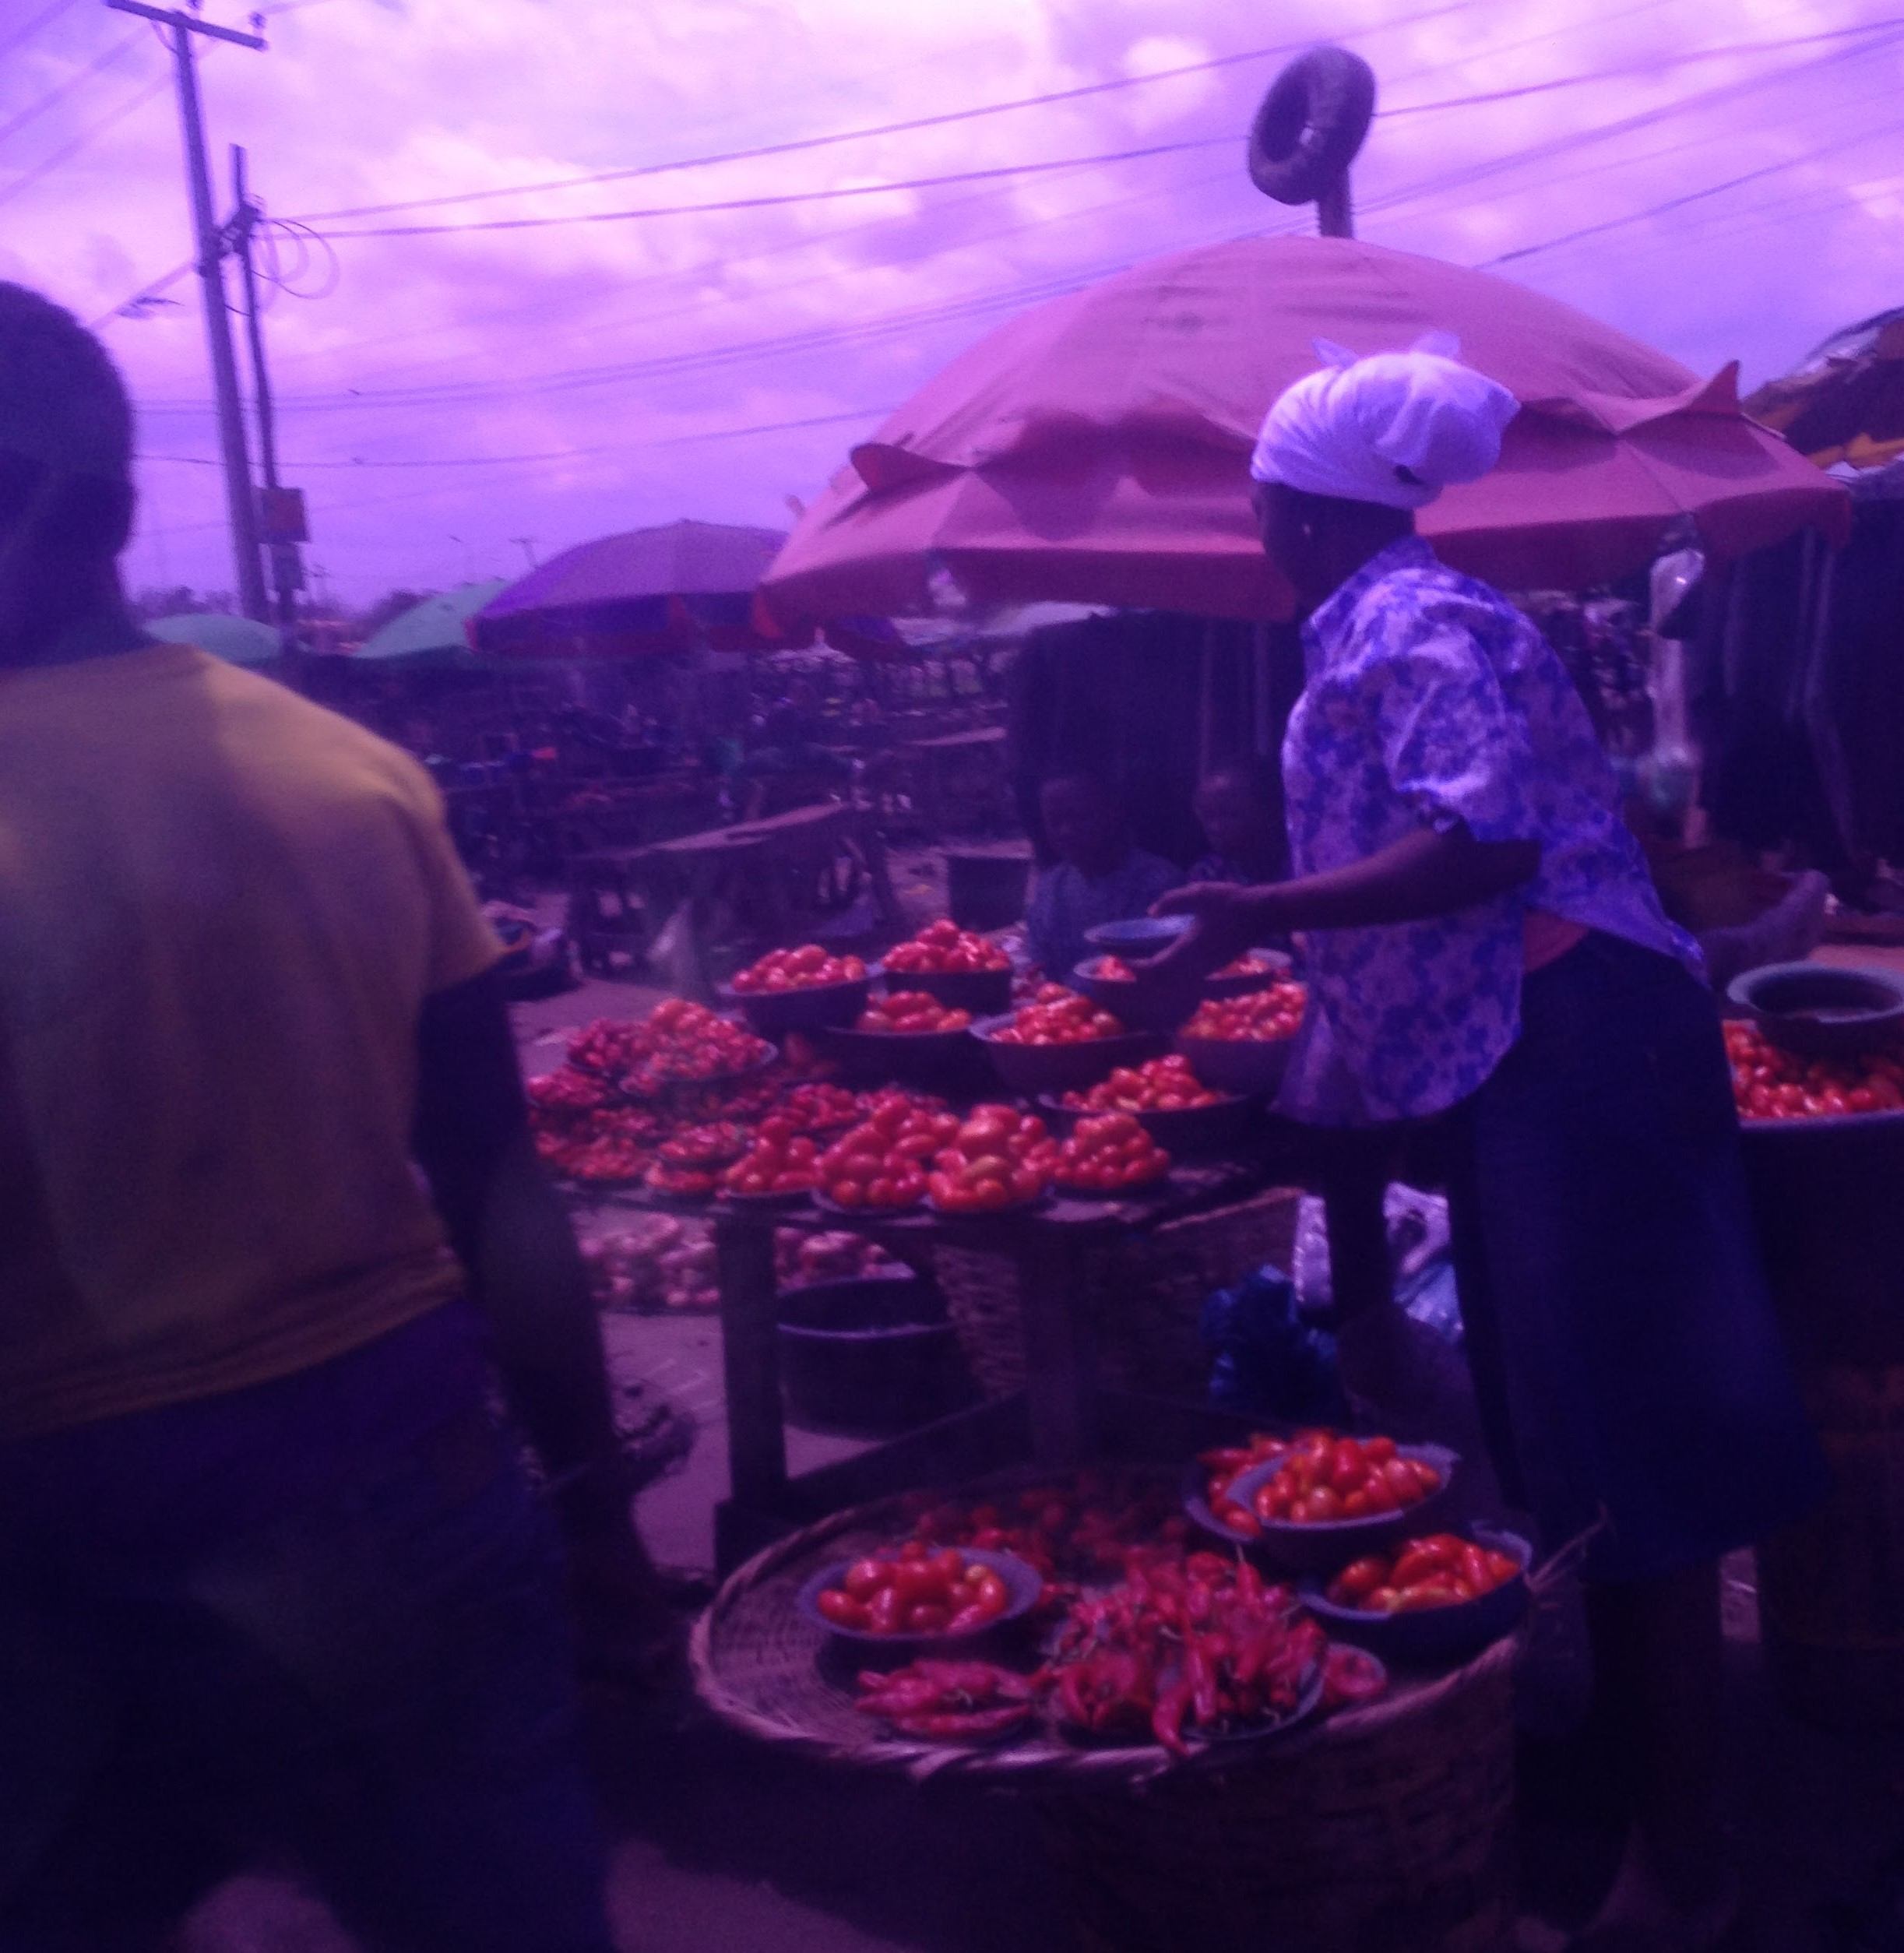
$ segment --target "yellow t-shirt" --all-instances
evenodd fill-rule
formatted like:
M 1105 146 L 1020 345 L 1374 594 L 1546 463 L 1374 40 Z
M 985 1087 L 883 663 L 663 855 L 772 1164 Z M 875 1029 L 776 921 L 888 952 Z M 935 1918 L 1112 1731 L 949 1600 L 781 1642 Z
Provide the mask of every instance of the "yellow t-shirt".
M 438 793 L 421 768 L 382 741 L 280 686 L 188 648 L 167 646 L 0 675 L 0 1438 L 225 1392 L 309 1367 L 398 1326 L 452 1295 L 460 1277 L 410 1153 L 419 1012 L 426 996 L 480 974 L 501 953 L 452 847 Z

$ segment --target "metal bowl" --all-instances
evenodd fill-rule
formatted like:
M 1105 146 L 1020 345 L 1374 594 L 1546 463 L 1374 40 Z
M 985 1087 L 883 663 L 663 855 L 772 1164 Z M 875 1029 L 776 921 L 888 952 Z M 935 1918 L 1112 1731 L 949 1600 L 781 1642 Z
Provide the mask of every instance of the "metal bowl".
M 839 1627 L 827 1620 L 816 1604 L 820 1592 L 838 1584 L 860 1555 L 833 1562 L 811 1576 L 796 1595 L 795 1606 L 802 1616 L 830 1638 L 866 1653 L 878 1652 L 910 1658 L 937 1649 L 969 1649 L 1025 1617 L 1036 1604 L 1043 1592 L 1043 1578 L 1029 1563 L 1009 1553 L 959 1547 L 964 1558 L 987 1565 L 1003 1578 L 1011 1596 L 1007 1610 L 982 1628 L 953 1635 L 943 1633 L 878 1635 Z
M 1234 975 L 1213 974 L 1203 980 L 1202 994 L 1205 998 L 1222 1001 L 1260 991 L 1288 978 L 1293 968 L 1293 959 L 1285 952 L 1269 948 L 1256 948 L 1245 953 L 1264 961 L 1269 966 L 1262 971 Z
M 1440 1488 L 1411 1508 L 1363 1518 L 1300 1523 L 1262 1522 L 1260 1539 L 1254 1543 L 1266 1561 L 1290 1572 L 1330 1572 L 1367 1553 L 1383 1550 L 1421 1531 L 1433 1530 L 1432 1515 L 1447 1501 L 1459 1462 L 1458 1455 L 1444 1446 L 1427 1444 L 1399 1445 L 1399 1455 L 1422 1460 L 1438 1469 L 1442 1478 Z M 1231 1497 L 1253 1512 L 1255 1492 L 1288 1462 L 1284 1457 L 1243 1472 L 1233 1483 Z M 1234 1540 L 1237 1536 L 1217 1525 L 1219 1536 Z
M 1254 1133 L 1261 1115 L 1260 1101 L 1252 1095 L 1229 1094 L 1208 1105 L 1167 1110 L 1139 1110 L 1131 1114 L 1174 1159 L 1230 1152 L 1246 1143 Z M 1059 1096 L 1047 1094 L 1037 1100 L 1038 1110 L 1054 1130 L 1068 1134 L 1079 1120 L 1103 1114 L 1065 1105 Z
M 1202 981 L 1193 975 L 1122 978 L 1100 974 L 1106 957 L 1099 955 L 1078 964 L 1068 979 L 1070 986 L 1135 1029 L 1167 1033 L 1174 1031 L 1193 1014 L 1206 994 Z
M 1466 1529 L 1466 1535 L 1478 1544 L 1506 1553 L 1519 1561 L 1519 1575 L 1476 1600 L 1400 1614 L 1387 1614 L 1339 1606 L 1325 1597 L 1323 1580 L 1305 1580 L 1300 1590 L 1303 1603 L 1333 1635 L 1364 1647 L 1387 1662 L 1436 1666 L 1464 1662 L 1516 1628 L 1529 1606 L 1531 1595 L 1526 1574 L 1534 1556 L 1530 1543 L 1517 1535 L 1477 1525 Z
M 998 970 L 931 973 L 904 973 L 887 969 L 883 972 L 885 989 L 889 993 L 904 991 L 924 992 L 948 1008 L 967 1009 L 976 1015 L 998 1013 L 1009 1010 L 1014 978 L 1011 968 Z
M 1728 997 L 1751 1018 L 1770 1043 L 1807 1057 L 1848 1057 L 1895 1044 L 1904 1034 L 1904 980 L 1882 967 L 1787 962 L 1742 973 L 1729 987 Z
M 1195 1077 L 1210 1089 L 1244 1095 L 1272 1096 L 1279 1089 L 1286 1072 L 1294 1042 L 1294 1036 L 1272 1040 L 1241 1040 L 1202 1037 L 1179 1032 L 1173 1040 L 1174 1048 L 1187 1059 Z
M 753 1030 L 763 1037 L 780 1037 L 790 1032 L 814 1030 L 854 1023 L 865 1007 L 874 979 L 882 973 L 875 964 L 864 977 L 836 984 L 809 986 L 769 992 L 741 993 L 724 986 L 717 992 L 723 1008 L 739 1010 Z
M 1010 1014 L 975 1021 L 970 1034 L 980 1041 L 1000 1080 L 1009 1092 L 1031 1098 L 1089 1087 L 1120 1066 L 1140 1063 L 1163 1051 L 1166 1040 L 1153 1032 L 1135 1032 L 1068 1044 L 1030 1045 L 999 1042 L 995 1033 L 1012 1022 Z

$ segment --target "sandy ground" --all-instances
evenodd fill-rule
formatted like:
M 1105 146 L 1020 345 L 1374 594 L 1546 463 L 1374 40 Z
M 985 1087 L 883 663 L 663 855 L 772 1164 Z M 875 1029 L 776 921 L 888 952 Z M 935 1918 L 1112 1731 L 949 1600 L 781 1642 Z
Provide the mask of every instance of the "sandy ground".
M 793 1763 L 692 1719 L 609 1718 L 596 1729 L 597 1750 L 614 1836 L 611 1900 L 620 1945 L 634 1953 L 761 1948 L 784 1953 L 880 1953 L 910 1947 L 938 1953 L 1047 1953 L 1067 1940 L 1061 1901 L 1024 1820 L 1009 1805 L 933 1789 L 864 1785 Z M 1743 1953 L 1900 1953 L 1904 1930 L 1854 1938 L 1828 1909 L 1870 1902 L 1885 1872 L 1904 1866 L 1904 1738 L 1823 1734 L 1794 1723 L 1776 1706 L 1760 1657 L 1748 1561 L 1739 1563 L 1730 1596 L 1728 1659 L 1735 1703 L 1729 1786 L 1750 1902 Z M 718 1324 L 709 1318 L 614 1317 L 604 1326 L 614 1374 L 658 1388 L 696 1420 L 697 1441 L 683 1464 L 641 1497 L 639 1522 L 657 1557 L 678 1568 L 711 1567 L 713 1504 L 727 1490 Z M 194 1919 L 188 1953 L 350 1953 L 319 1902 L 279 1881 L 252 1877 L 224 1887 Z M 1550 1821 L 1557 1807 L 1582 1801 L 1578 1760 L 1538 1747 L 1529 1751 L 1523 1789 L 1525 1884 L 1554 1903 L 1583 1903 L 1610 1851 Z M 566 1031 L 597 1016 L 638 1014 L 656 994 L 634 984 L 593 984 L 517 1009 L 525 1068 L 539 1072 L 559 1061 Z M 796 1471 L 851 1448 L 840 1441 L 789 1431 Z

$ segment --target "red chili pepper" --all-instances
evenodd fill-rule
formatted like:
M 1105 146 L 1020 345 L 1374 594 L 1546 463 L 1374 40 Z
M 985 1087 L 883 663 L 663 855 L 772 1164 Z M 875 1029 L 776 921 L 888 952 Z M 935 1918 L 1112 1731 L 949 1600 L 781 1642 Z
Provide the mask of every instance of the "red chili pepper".
M 1029 1720 L 1030 1711 L 1026 1705 L 1010 1706 L 963 1713 L 948 1712 L 928 1713 L 896 1719 L 894 1726 L 903 1733 L 934 1741 L 993 1736 L 1022 1726 Z
M 1187 1644 L 1184 1659 L 1184 1678 L 1191 1691 L 1197 1722 L 1205 1726 L 1216 1719 L 1217 1691 L 1215 1669 L 1202 1643 L 1194 1640 Z
M 1160 1694 L 1152 1715 L 1152 1730 L 1156 1740 L 1170 1753 L 1181 1758 L 1191 1754 L 1181 1733 L 1181 1723 L 1191 1701 L 1189 1683 L 1180 1679 L 1169 1684 Z

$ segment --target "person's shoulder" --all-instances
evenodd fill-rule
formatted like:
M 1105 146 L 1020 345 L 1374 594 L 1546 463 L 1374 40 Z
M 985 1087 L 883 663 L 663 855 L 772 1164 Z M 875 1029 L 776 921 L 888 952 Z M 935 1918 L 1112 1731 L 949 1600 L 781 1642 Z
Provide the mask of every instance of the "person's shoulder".
M 1126 872 L 1146 885 L 1159 884 L 1164 887 L 1174 887 L 1184 878 L 1182 870 L 1167 859 L 1142 850 L 1134 850 L 1127 864 Z
M 214 681 L 234 709 L 270 730 L 279 759 L 316 772 L 343 775 L 399 800 L 421 813 L 432 815 L 442 806 L 439 791 L 424 766 L 400 748 L 340 713 L 307 698 L 275 680 L 226 666 Z

